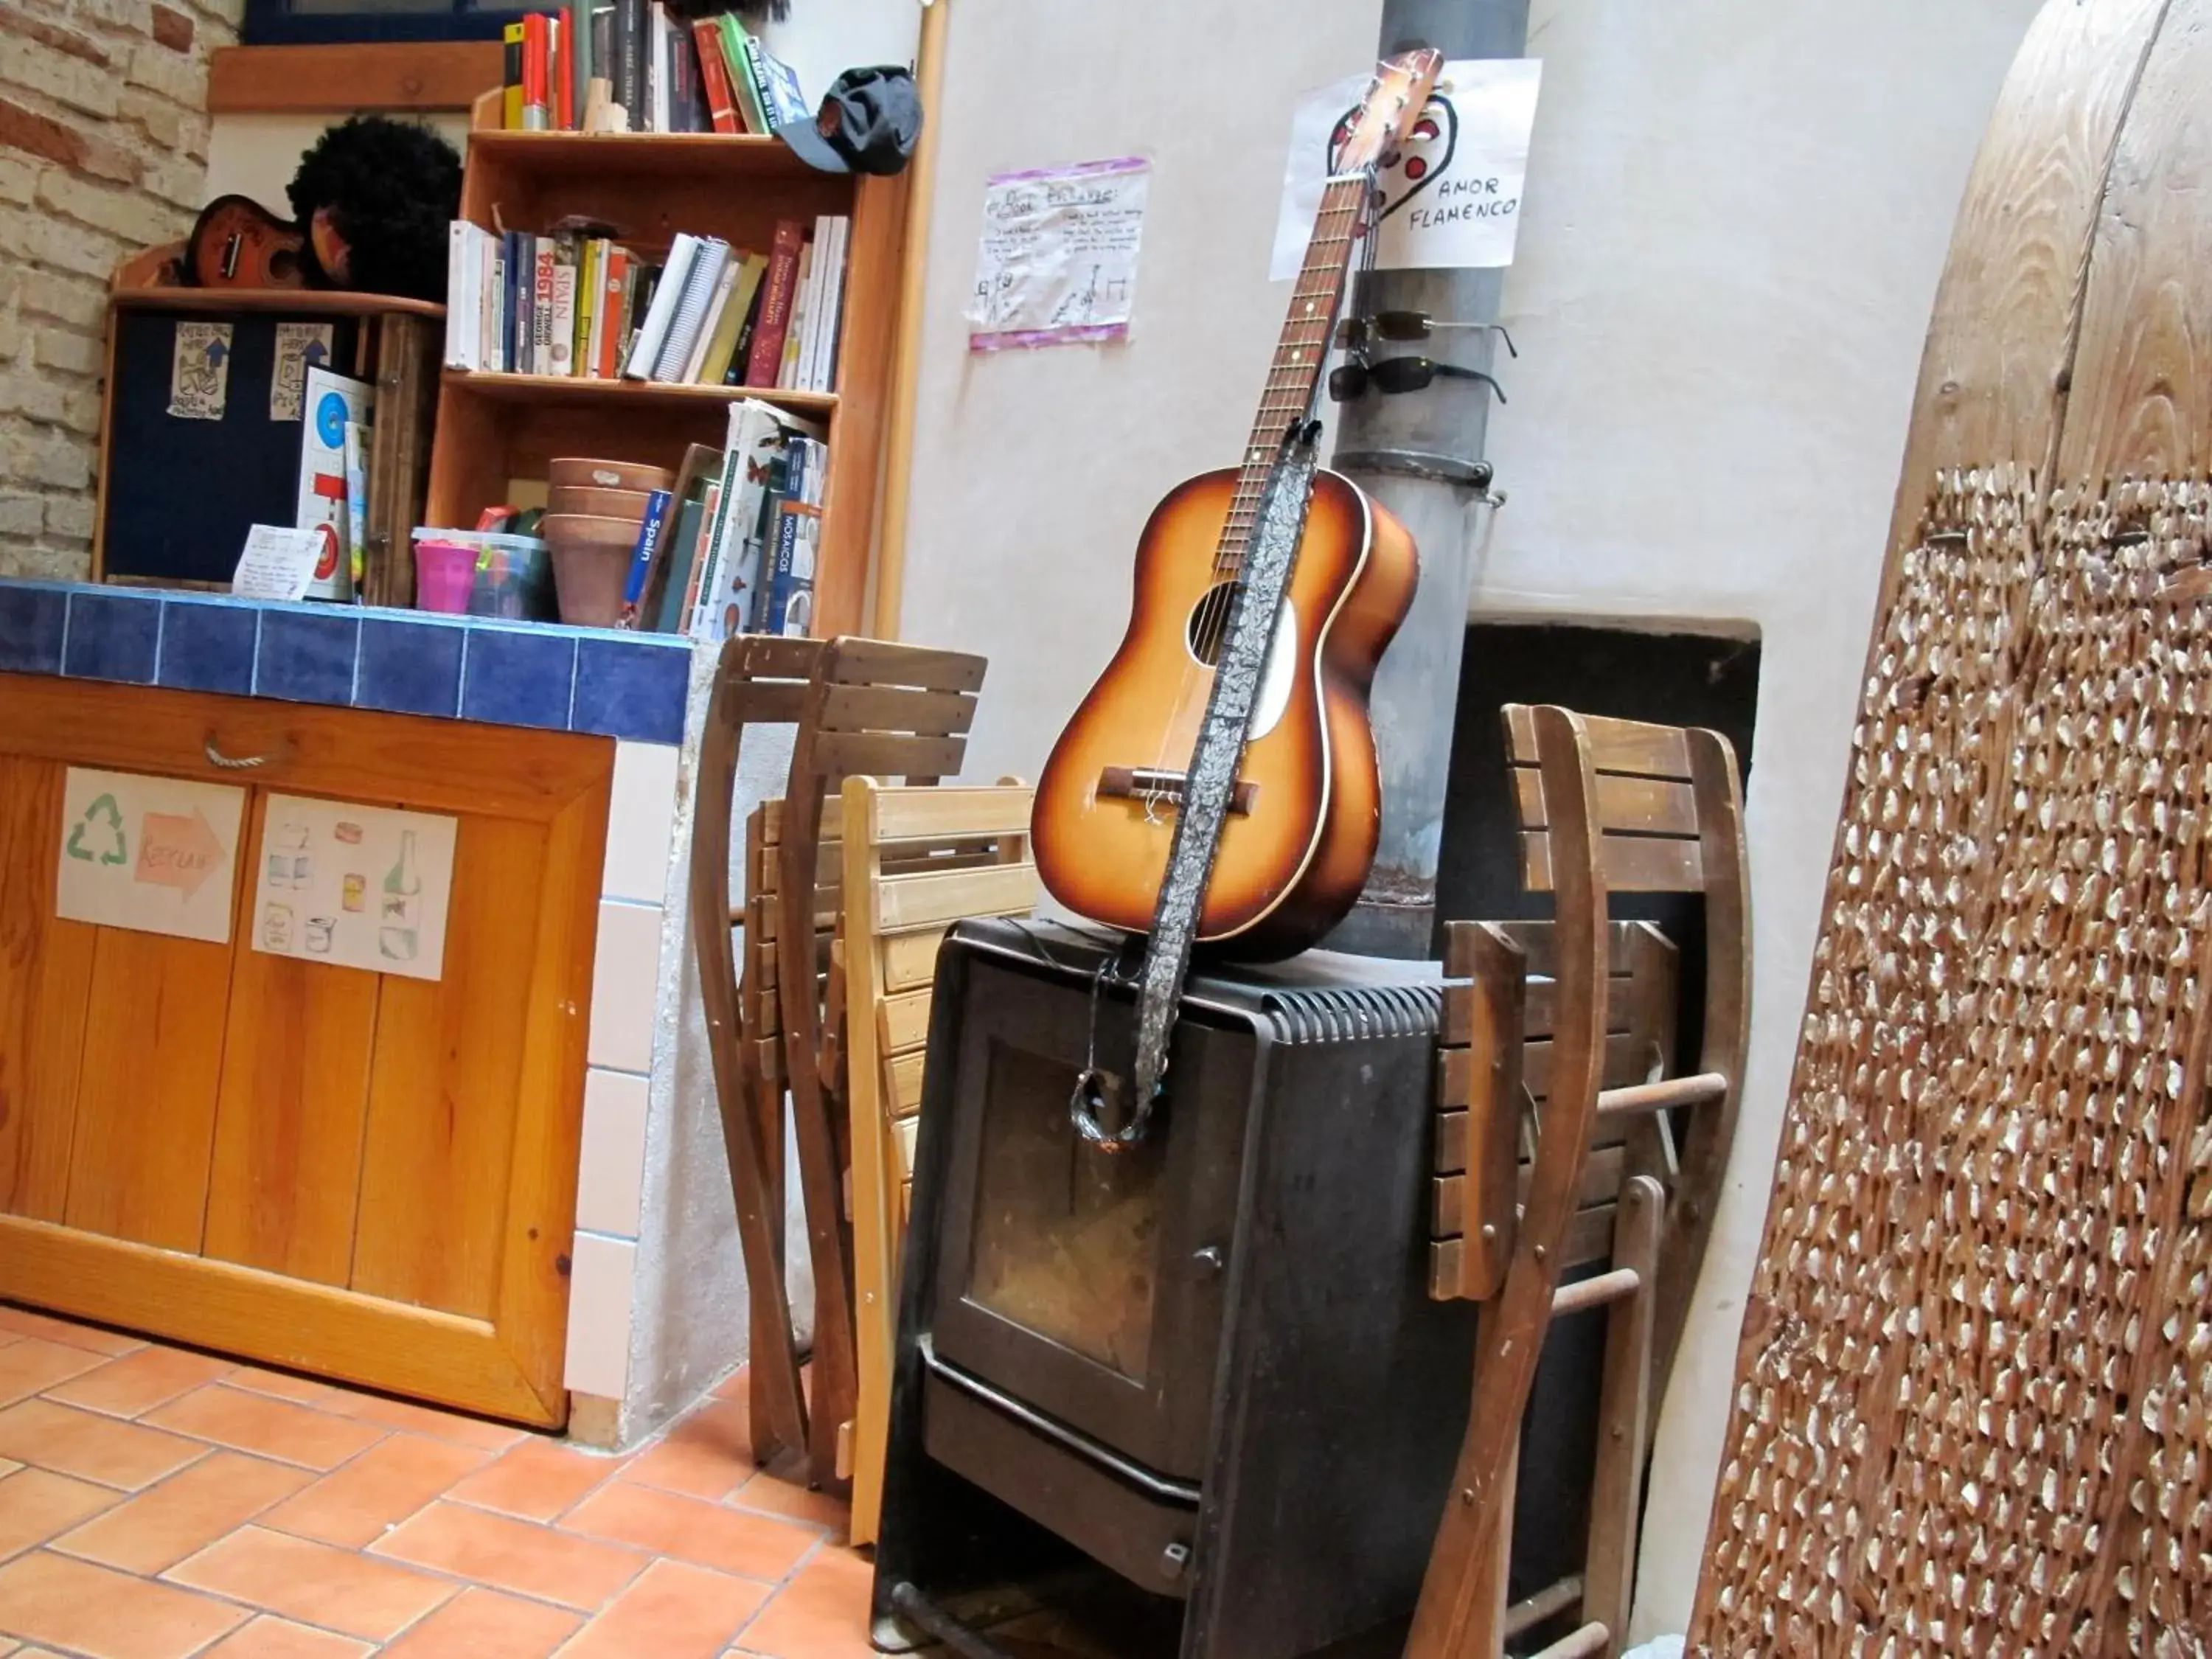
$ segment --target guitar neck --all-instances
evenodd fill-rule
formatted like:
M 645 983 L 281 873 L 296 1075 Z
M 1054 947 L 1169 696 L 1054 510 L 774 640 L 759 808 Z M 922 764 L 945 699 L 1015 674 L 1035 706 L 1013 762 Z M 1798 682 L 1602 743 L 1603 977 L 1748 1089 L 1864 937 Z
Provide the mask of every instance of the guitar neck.
M 1255 421 L 1241 460 L 1238 482 L 1214 564 L 1218 573 L 1232 579 L 1241 571 L 1246 548 L 1286 430 L 1310 412 L 1323 368 L 1358 232 L 1367 205 L 1371 179 L 1365 173 L 1331 179 L 1325 187 L 1301 272 L 1295 285 Z

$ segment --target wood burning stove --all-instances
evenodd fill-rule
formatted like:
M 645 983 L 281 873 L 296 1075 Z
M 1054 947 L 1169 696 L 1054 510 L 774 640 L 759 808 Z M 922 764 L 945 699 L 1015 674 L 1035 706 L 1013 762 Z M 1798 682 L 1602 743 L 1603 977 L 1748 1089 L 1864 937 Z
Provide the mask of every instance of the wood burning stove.
M 1114 1652 L 1197 1659 L 1288 1659 L 1404 1620 L 1413 1607 L 1466 1417 L 1474 1310 L 1426 1296 L 1432 1079 L 1440 998 L 1432 966 L 1315 954 L 1283 965 L 1193 976 L 1172 1046 L 1167 1093 L 1143 1142 L 1118 1153 L 1091 1145 L 1072 1126 L 1069 1097 L 1088 1066 L 1126 1077 L 1134 1015 L 1130 994 L 1097 979 L 1112 941 L 1048 924 L 961 923 L 941 951 L 903 1284 L 875 1602 L 878 1644 L 902 1647 L 1044 1605 L 1079 1605 L 1120 1631 Z

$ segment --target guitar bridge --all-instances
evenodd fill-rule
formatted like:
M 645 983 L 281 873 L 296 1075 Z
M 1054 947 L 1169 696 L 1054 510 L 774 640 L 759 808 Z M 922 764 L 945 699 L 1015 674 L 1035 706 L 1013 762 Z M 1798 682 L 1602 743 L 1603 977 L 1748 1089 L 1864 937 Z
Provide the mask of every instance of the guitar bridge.
M 1100 799 L 1131 799 L 1151 805 L 1162 804 L 1180 807 L 1187 780 L 1184 773 L 1158 769 L 1108 767 L 1101 772 L 1097 793 Z M 1233 815 L 1249 816 L 1257 798 L 1258 785 L 1240 780 L 1233 787 L 1228 810 Z

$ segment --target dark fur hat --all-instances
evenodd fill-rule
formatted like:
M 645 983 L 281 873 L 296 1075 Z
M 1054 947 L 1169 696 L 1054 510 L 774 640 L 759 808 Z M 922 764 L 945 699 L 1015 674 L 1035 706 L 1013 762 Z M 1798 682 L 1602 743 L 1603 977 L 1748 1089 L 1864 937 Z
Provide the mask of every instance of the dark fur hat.
M 445 299 L 450 222 L 459 213 L 462 173 L 460 157 L 451 143 L 428 127 L 374 115 L 349 119 L 326 130 L 304 156 L 287 191 L 294 216 L 306 228 L 319 210 L 328 210 L 331 227 L 349 248 L 347 288 L 433 301 Z

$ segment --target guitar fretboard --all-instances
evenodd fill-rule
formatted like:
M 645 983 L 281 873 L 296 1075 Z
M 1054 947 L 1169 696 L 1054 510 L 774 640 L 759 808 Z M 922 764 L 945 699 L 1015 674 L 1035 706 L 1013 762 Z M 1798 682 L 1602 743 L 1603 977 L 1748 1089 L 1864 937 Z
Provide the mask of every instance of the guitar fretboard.
M 1325 186 L 1313 232 L 1240 466 L 1236 493 L 1215 558 L 1216 574 L 1232 580 L 1240 572 L 1267 482 L 1287 428 L 1310 411 L 1324 364 L 1353 248 L 1365 212 L 1370 181 L 1364 173 L 1333 179 Z

